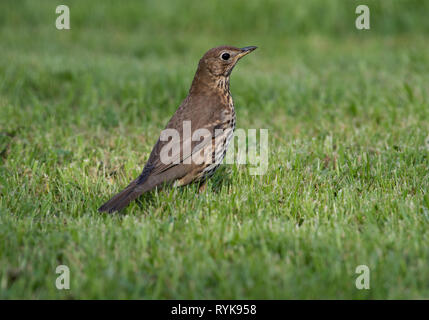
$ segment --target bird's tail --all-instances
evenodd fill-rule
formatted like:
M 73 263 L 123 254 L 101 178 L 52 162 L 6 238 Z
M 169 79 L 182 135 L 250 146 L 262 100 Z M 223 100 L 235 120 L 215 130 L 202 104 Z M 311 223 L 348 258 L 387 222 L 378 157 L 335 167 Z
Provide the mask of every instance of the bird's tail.
M 129 184 L 124 190 L 117 194 L 104 204 L 97 210 L 100 212 L 105 212 L 112 213 L 116 211 L 120 211 L 127 206 L 130 202 L 134 200 L 141 195 L 144 191 L 138 186 L 142 187 L 138 184 L 137 185 L 138 178 Z

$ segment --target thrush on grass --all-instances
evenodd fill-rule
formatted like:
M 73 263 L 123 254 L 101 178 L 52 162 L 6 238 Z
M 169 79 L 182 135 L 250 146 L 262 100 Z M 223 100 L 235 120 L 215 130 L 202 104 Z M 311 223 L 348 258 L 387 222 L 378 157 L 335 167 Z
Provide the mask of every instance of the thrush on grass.
M 199 62 L 189 93 L 168 123 L 154 147 L 140 176 L 131 182 L 126 188 L 100 207 L 99 212 L 112 212 L 121 210 L 142 194 L 155 188 L 167 184 L 178 186 L 183 186 L 195 182 L 200 182 L 200 191 L 204 189 L 206 181 L 215 171 L 222 161 L 234 132 L 236 119 L 233 101 L 230 92 L 230 75 L 238 60 L 258 47 L 253 46 L 238 48 L 230 46 L 221 46 L 207 51 Z M 163 138 L 163 134 L 172 129 L 179 135 L 168 135 L 168 139 Z M 185 127 L 190 124 L 190 135 L 185 134 Z

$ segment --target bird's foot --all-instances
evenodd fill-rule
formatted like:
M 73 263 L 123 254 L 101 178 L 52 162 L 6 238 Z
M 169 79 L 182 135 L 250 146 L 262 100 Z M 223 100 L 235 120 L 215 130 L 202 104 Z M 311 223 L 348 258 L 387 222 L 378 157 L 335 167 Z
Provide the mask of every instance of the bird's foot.
M 201 182 L 203 183 L 200 183 L 198 192 L 201 193 L 205 192 L 207 188 L 207 183 L 205 182 Z

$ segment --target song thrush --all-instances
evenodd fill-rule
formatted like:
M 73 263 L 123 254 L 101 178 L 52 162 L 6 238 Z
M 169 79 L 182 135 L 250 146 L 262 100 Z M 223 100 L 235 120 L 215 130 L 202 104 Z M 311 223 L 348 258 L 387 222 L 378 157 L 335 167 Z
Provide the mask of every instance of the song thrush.
M 131 202 L 145 192 L 165 184 L 173 184 L 178 187 L 194 182 L 200 182 L 200 189 L 205 186 L 206 179 L 212 175 L 223 160 L 229 143 L 232 138 L 235 127 L 235 112 L 232 98 L 230 92 L 230 74 L 239 59 L 258 48 L 254 46 L 239 48 L 229 46 L 221 46 L 207 51 L 199 62 L 189 93 L 168 123 L 154 147 L 140 176 L 130 183 L 126 188 L 100 207 L 99 212 L 112 212 L 121 210 Z M 172 135 L 167 139 L 163 139 L 163 133 L 167 132 L 171 133 L 171 128 L 177 131 L 178 135 Z M 190 123 L 191 135 L 185 135 L 184 127 Z

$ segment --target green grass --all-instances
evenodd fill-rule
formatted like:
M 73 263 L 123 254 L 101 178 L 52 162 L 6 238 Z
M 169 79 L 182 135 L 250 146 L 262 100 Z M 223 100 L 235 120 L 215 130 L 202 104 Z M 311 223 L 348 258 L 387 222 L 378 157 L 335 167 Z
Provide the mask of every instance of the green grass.
M 0 5 L 0 239 L 0 299 L 30 298 L 65 299 L 96 298 L 224 298 L 359 298 L 429 298 L 429 152 L 425 141 L 429 134 L 429 35 L 428 1 L 368 1 L 371 11 L 371 31 L 357 31 L 354 26 L 356 1 L 261 1 L 230 1 L 171 3 L 131 1 L 121 4 L 105 1 L 62 1 L 71 5 L 71 31 L 57 31 L 54 26 L 56 1 L 3 1 Z M 238 128 L 269 129 L 269 168 L 264 176 L 251 176 L 247 166 L 226 165 L 213 176 L 206 194 L 196 196 L 196 185 L 149 194 L 119 215 L 98 214 L 97 207 L 139 174 L 160 131 L 187 93 L 199 58 L 209 48 L 223 44 L 240 46 L 257 45 L 259 49 L 241 61 L 232 74 L 231 89 L 235 101 Z M 62 263 L 71 268 L 71 290 L 60 291 L 55 288 L 55 268 Z M 371 290 L 355 289 L 355 267 L 364 264 L 371 270 Z

